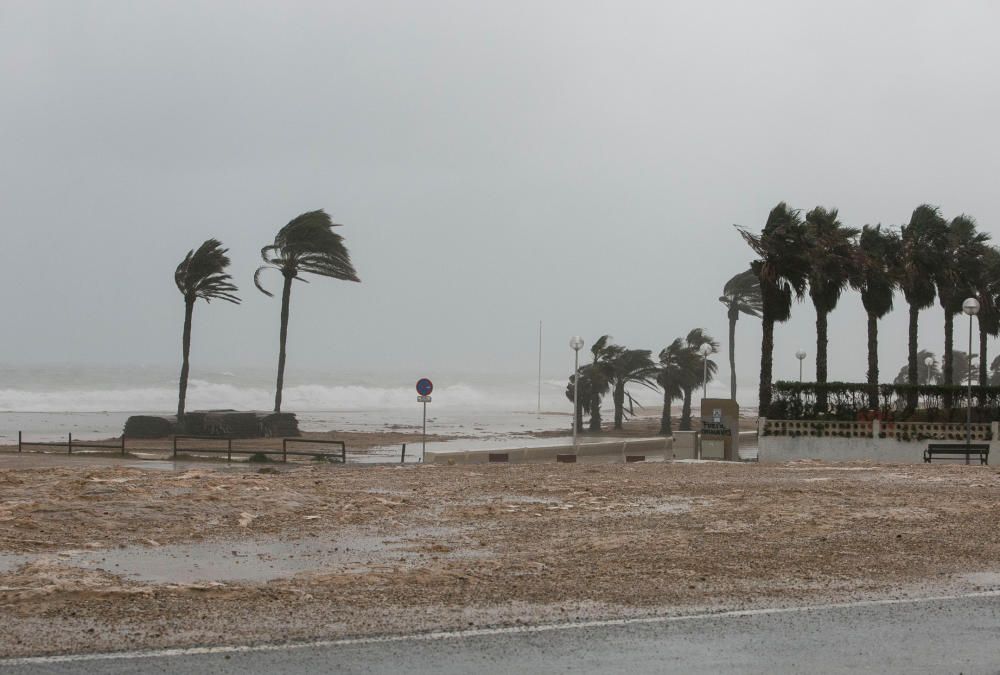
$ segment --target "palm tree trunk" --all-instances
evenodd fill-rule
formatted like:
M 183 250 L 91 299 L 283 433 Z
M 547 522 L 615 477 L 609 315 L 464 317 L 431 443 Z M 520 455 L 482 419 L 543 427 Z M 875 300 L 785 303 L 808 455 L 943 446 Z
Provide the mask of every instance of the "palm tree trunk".
M 185 298 L 185 314 L 182 338 L 182 366 L 179 383 L 179 393 L 177 415 L 178 422 L 181 422 L 185 412 L 186 398 L 186 391 L 188 383 L 189 371 L 190 364 L 189 363 L 193 310 L 195 298 Z
M 600 394 L 595 393 L 591 396 L 590 405 L 590 411 L 589 430 L 593 432 L 597 432 L 601 431 L 601 424 L 602 422 L 600 410 L 601 399 Z
M 281 408 L 284 374 L 286 358 L 286 345 L 289 316 L 289 308 L 291 288 L 293 277 L 286 274 L 284 277 L 280 323 L 279 350 L 278 370 L 277 377 L 274 412 L 280 412 Z
M 690 431 L 692 427 L 691 413 L 692 395 L 692 388 L 685 388 L 682 407 L 682 413 L 680 423 L 680 431 Z
M 614 413 L 614 430 L 620 430 L 623 428 L 623 414 L 625 393 L 624 382 L 616 384 L 613 391 Z
M 774 326 L 774 320 L 766 317 L 762 321 L 762 337 L 760 383 L 759 388 L 759 409 L 758 414 L 763 417 L 767 416 L 771 401 L 771 384 L 773 365 L 773 356 L 774 340 L 773 336 Z
M 729 356 L 731 375 L 731 400 L 735 401 L 737 396 L 736 368 L 735 363 L 735 336 L 736 324 L 739 315 L 738 310 L 734 312 L 733 309 L 730 309 L 729 316 Z
M 816 379 L 817 384 L 821 385 L 827 383 L 827 358 L 828 336 L 828 312 L 821 310 L 817 308 L 816 329 L 817 334 Z M 816 406 L 818 412 L 827 412 L 827 393 L 825 388 L 818 386 L 816 390 Z
M 665 435 L 672 436 L 672 422 L 671 418 L 672 412 L 672 397 L 669 392 L 669 383 L 665 383 L 664 390 L 664 399 L 663 410 L 661 420 L 660 434 Z
M 876 411 L 879 407 L 879 393 L 878 389 L 879 381 L 878 350 L 878 317 L 873 313 L 868 311 L 868 323 L 867 327 L 868 339 L 868 360 L 867 381 L 869 385 L 869 408 Z
M 914 387 L 918 384 L 917 357 L 918 329 L 919 308 L 913 304 L 909 304 L 908 346 L 908 356 L 907 379 L 908 384 Z M 918 393 L 915 388 L 909 393 L 907 404 L 907 411 L 911 412 L 916 409 L 918 401 Z
M 987 360 L 987 343 L 988 335 L 980 326 L 979 335 L 979 356 L 980 357 L 978 387 L 986 387 L 988 383 Z M 979 403 L 979 407 L 985 407 L 985 392 L 980 388 Z
M 944 346 L 943 365 L 943 378 L 946 385 L 953 385 L 954 365 L 953 353 L 954 325 L 953 316 L 951 312 L 946 309 L 945 314 L 944 336 L 945 340 Z M 943 403 L 945 410 L 950 412 L 953 404 L 953 398 L 950 390 L 946 388 L 943 398 Z

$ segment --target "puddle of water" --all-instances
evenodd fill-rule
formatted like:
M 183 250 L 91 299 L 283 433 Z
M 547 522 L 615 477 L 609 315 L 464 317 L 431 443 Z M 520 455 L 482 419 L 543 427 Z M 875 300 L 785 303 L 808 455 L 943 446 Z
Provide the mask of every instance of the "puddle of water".
M 193 543 L 119 549 L 77 550 L 39 554 L 0 554 L 0 573 L 8 572 L 26 563 L 44 561 L 88 569 L 103 570 L 126 578 L 149 583 L 191 583 L 208 581 L 229 582 L 261 582 L 311 571 L 335 571 L 355 573 L 421 558 L 421 544 L 433 543 L 435 535 L 448 534 L 437 529 L 417 534 L 409 533 L 406 538 L 354 534 L 344 537 L 312 537 L 293 540 L 231 541 L 204 543 Z M 460 547 L 443 549 L 453 556 L 463 555 Z

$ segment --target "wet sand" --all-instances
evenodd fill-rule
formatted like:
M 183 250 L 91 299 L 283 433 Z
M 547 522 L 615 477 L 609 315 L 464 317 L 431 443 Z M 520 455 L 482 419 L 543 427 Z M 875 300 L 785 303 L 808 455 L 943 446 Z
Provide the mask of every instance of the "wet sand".
M 179 473 L 118 466 L 71 466 L 0 470 L 0 655 L 14 655 L 205 644 L 244 644 L 589 618 L 662 614 L 693 609 L 754 607 L 1000 586 L 1000 472 L 990 467 L 791 464 L 664 463 L 627 465 L 377 466 L 298 465 L 254 471 L 227 471 L 204 464 Z

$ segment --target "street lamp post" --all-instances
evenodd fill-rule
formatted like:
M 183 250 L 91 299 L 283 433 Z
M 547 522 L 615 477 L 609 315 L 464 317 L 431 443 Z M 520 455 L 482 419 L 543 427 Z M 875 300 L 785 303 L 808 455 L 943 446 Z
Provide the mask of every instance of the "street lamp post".
M 704 344 L 701 348 L 700 352 L 703 357 L 703 399 L 707 398 L 707 370 L 708 358 L 714 351 L 710 344 Z
M 573 402 L 574 406 L 573 415 L 573 440 L 574 454 L 577 450 L 578 418 L 579 420 L 578 409 L 578 390 L 579 368 L 579 352 L 585 343 L 580 336 L 573 336 L 570 340 L 569 345 L 574 351 L 574 381 Z
M 972 397 L 972 376 L 973 372 L 972 363 L 972 320 L 973 316 L 978 314 L 980 307 L 980 303 L 974 298 L 967 298 L 963 303 L 962 308 L 963 312 L 969 316 L 969 334 L 968 367 L 967 418 L 966 441 L 967 450 L 966 463 L 970 461 L 969 456 L 971 441 L 971 419 Z
M 931 378 L 932 368 L 935 362 L 934 358 L 930 356 L 925 358 L 924 362 L 927 369 L 926 385 L 929 387 L 931 384 Z
M 799 361 L 799 382 L 801 385 L 803 378 L 803 362 L 807 355 L 805 351 L 800 349 L 794 354 Z

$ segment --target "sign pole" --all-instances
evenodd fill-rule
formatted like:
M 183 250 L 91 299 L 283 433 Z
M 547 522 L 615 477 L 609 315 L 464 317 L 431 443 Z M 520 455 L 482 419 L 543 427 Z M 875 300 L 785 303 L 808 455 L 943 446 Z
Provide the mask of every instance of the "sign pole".
M 433 390 L 433 384 L 428 378 L 422 378 L 416 383 L 416 388 L 418 395 L 417 400 L 423 404 L 422 441 L 422 451 L 421 462 L 425 460 L 426 444 L 426 419 L 427 403 L 431 402 L 431 394 Z

